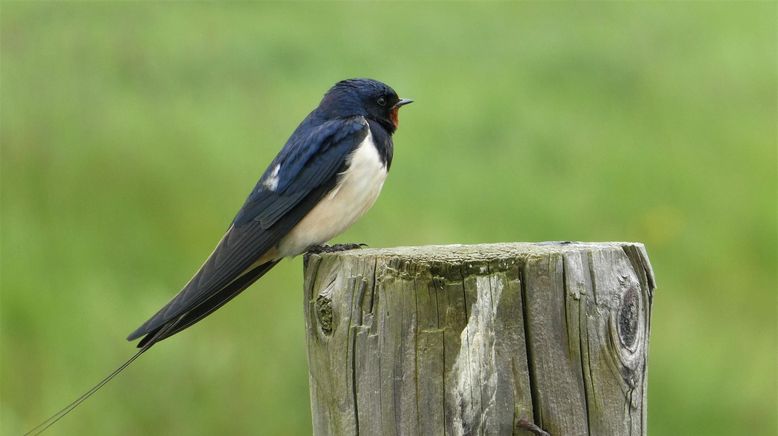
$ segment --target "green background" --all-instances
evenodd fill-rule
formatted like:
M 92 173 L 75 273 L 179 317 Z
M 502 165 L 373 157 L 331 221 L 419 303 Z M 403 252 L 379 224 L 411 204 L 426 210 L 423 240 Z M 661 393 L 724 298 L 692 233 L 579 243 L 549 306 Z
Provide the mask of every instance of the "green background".
M 209 253 L 256 180 L 294 128 L 335 81 L 359 75 L 381 79 L 417 103 L 404 109 L 391 173 L 377 206 L 337 242 L 358 241 L 374 246 L 554 240 L 641 241 L 647 246 L 658 280 L 649 358 L 649 429 L 652 434 L 776 434 L 776 209 L 777 187 L 776 124 L 776 3 L 769 3 L 391 4 L 48 3 L 1 3 L 0 67 L 2 168 L 2 339 L 0 380 L 3 434 L 19 434 L 74 398 L 134 351 L 123 338 L 172 296 Z M 162 343 L 52 430 L 51 434 L 131 435 L 310 434 L 310 419 L 302 312 L 301 258 L 284 262 L 235 301 L 190 330 Z

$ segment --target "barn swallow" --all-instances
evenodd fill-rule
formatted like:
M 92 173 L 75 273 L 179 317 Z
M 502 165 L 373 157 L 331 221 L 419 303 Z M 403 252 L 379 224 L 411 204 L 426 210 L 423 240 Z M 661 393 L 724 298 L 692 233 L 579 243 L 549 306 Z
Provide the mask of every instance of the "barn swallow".
M 169 337 L 189 327 L 226 303 L 266 273 L 283 258 L 301 254 L 311 247 L 320 245 L 346 230 L 372 206 L 380 193 L 392 161 L 393 151 L 392 136 L 398 126 L 398 110 L 413 100 L 399 98 L 392 88 L 378 81 L 367 79 L 352 79 L 338 82 L 325 95 L 317 108 L 305 118 L 261 177 L 216 248 L 195 275 L 172 300 L 147 321 L 128 336 L 128 340 L 142 339 L 137 346 L 141 348 Z
M 151 346 L 193 325 L 229 301 L 265 274 L 283 258 L 301 254 L 328 241 L 348 228 L 374 204 L 381 190 L 392 162 L 393 152 L 392 136 L 398 127 L 398 110 L 413 100 L 400 98 L 392 88 L 381 82 L 369 79 L 350 79 L 338 82 L 326 93 L 318 106 L 300 124 L 261 177 L 212 253 L 180 292 L 154 315 L 128 336 L 128 340 L 142 339 L 138 342 L 139 351 L 128 361 L 82 396 L 30 432 L 37 434 L 61 418 L 110 380 Z

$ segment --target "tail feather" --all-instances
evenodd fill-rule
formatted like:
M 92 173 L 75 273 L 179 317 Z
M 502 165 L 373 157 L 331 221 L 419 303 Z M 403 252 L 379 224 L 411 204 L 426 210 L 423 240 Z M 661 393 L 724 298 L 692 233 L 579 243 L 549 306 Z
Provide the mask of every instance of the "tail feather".
M 150 341 L 147 345 L 139 349 L 134 355 L 80 396 L 48 418 L 24 434 L 24 436 L 34 436 L 40 434 L 64 417 L 99 390 L 106 384 L 118 375 L 138 358 L 142 354 L 152 347 L 155 341 Z M 155 334 L 162 335 L 166 333 L 167 329 L 162 329 Z M 172 324 L 166 328 L 172 328 Z
M 228 302 L 265 274 L 277 264 L 280 259 L 270 261 L 258 266 L 244 274 L 220 290 L 202 303 L 191 310 L 155 330 L 150 331 L 138 344 L 139 348 L 150 346 L 179 332 L 191 326 Z
M 59 411 L 24 434 L 24 436 L 34 436 L 42 433 L 69 413 L 94 394 L 135 361 L 141 355 L 158 342 L 175 334 L 191 326 L 232 299 L 277 264 L 279 260 L 273 260 L 256 267 L 232 282 L 198 306 L 154 330 L 149 332 L 138 344 L 139 350 L 126 361 L 91 388 Z

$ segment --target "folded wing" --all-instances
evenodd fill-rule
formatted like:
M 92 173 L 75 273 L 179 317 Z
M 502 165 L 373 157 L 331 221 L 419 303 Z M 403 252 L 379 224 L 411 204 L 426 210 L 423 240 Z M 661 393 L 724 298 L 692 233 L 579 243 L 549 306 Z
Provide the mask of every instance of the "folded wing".
M 224 236 L 212 253 L 195 275 L 173 299 L 146 322 L 128 336 L 128 341 L 147 336 L 139 343 L 139 347 L 157 342 L 178 332 L 195 323 L 226 303 L 275 265 L 278 259 L 267 257 L 278 243 L 334 186 L 348 156 L 366 136 L 368 127 L 361 117 L 333 120 L 317 123 L 312 113 L 298 128 L 254 188 Z M 270 178 L 275 178 L 275 183 L 267 183 Z

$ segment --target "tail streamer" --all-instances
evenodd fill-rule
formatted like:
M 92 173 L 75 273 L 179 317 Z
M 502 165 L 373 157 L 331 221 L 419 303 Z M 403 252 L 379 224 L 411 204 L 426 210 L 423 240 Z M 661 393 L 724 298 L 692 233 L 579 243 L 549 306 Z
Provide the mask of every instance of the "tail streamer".
M 141 348 L 137 352 L 121 365 L 87 391 L 63 408 L 24 434 L 24 436 L 35 436 L 42 433 L 69 413 L 94 394 L 135 361 L 141 355 L 149 349 L 162 337 L 176 325 L 181 320 L 179 318 L 163 327 Z

